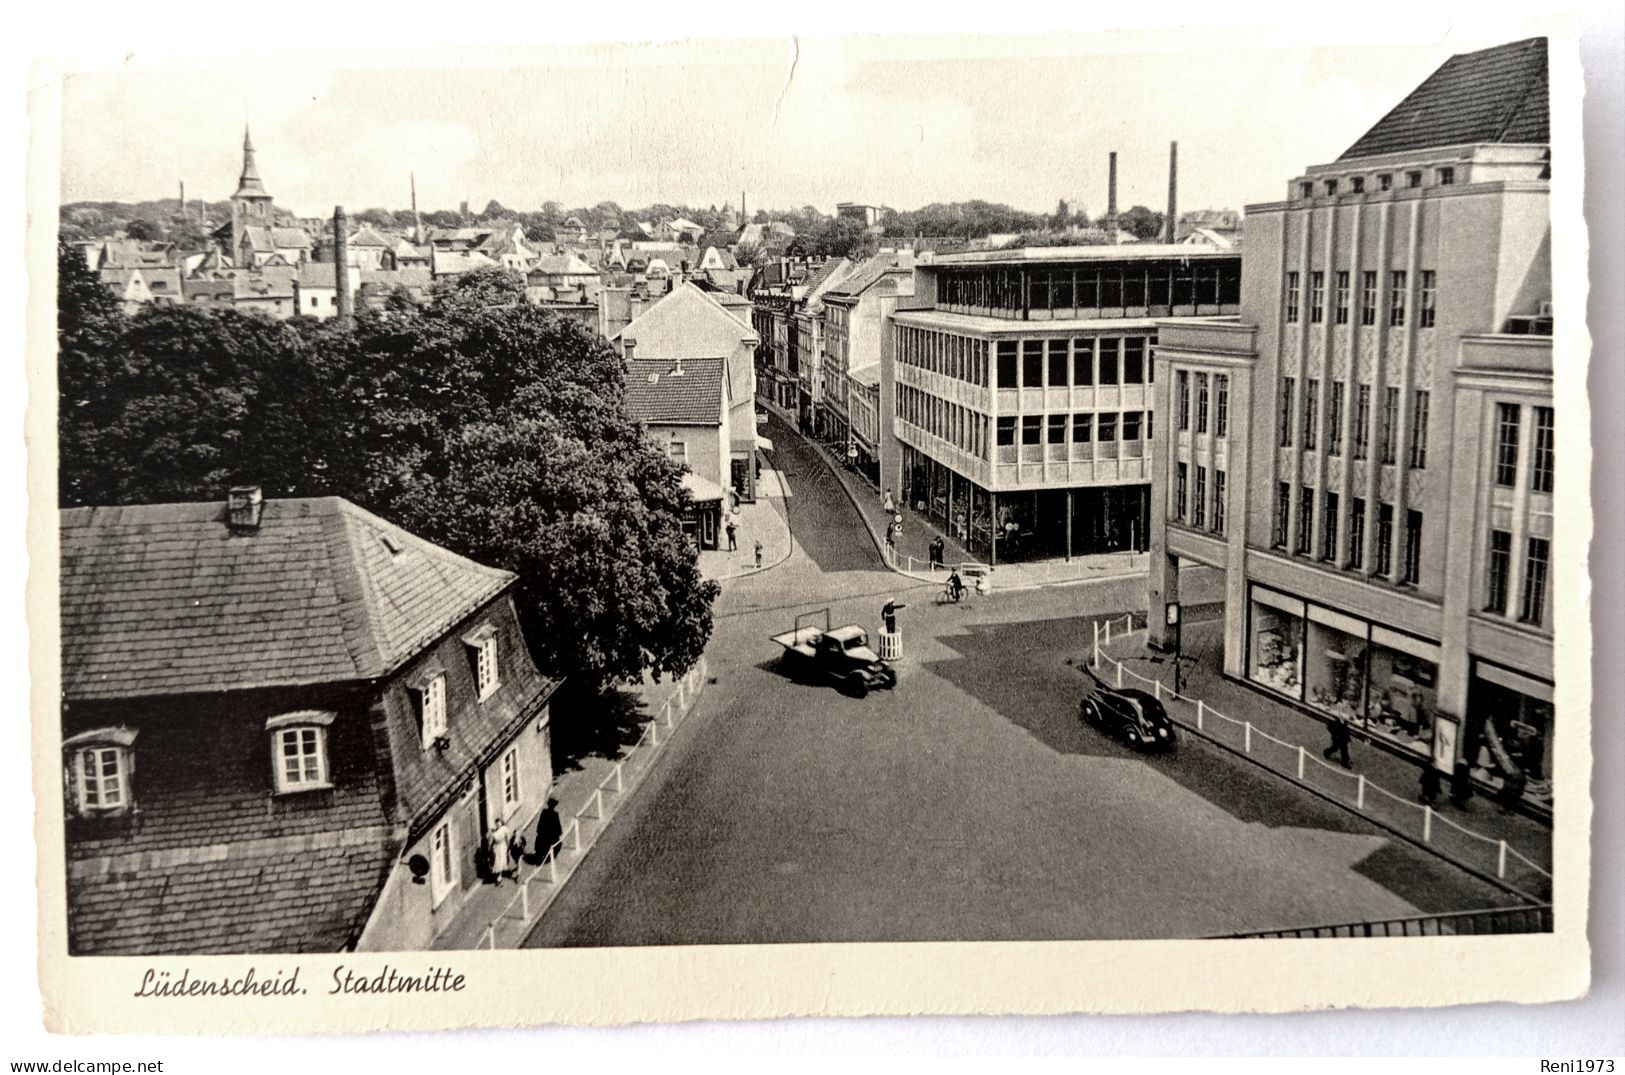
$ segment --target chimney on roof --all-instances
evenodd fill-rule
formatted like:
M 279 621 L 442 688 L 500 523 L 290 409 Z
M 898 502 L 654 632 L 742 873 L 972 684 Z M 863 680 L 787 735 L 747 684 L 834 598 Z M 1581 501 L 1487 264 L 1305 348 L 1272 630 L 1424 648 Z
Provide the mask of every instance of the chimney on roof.
M 338 323 L 344 327 L 350 327 L 353 315 L 353 300 L 350 290 L 350 281 L 348 273 L 348 220 L 343 206 L 335 206 L 333 221 L 335 254 L 334 258 L 337 316 Z
M 681 356 L 674 357 L 674 363 L 672 367 L 668 372 L 670 376 L 684 376 Z
M 624 359 L 629 363 L 634 359 L 637 342 L 635 338 L 629 336 L 623 335 L 621 339 Z
M 1105 228 L 1108 233 L 1108 238 L 1114 237 L 1117 223 L 1117 155 L 1116 151 L 1110 151 L 1109 158 L 1108 195 Z
M 253 534 L 259 530 L 263 508 L 263 496 L 261 487 L 256 485 L 245 485 L 229 488 L 227 500 L 227 521 L 229 531 L 234 534 Z
M 1165 225 L 1166 242 L 1173 245 L 1177 240 L 1177 141 L 1171 141 L 1170 146 L 1170 157 L 1167 214 Z
M 414 223 L 413 242 L 420 246 L 424 241 L 424 233 L 422 220 L 418 207 L 415 188 L 415 173 L 409 173 L 411 188 L 411 206 Z

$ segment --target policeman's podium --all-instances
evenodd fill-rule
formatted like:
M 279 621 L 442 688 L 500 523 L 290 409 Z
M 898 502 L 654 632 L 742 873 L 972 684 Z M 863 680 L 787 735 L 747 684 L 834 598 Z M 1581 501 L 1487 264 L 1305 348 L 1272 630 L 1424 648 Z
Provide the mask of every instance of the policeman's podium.
M 882 630 L 879 634 L 879 658 L 893 662 L 902 658 L 902 633 L 898 631 L 886 631 Z

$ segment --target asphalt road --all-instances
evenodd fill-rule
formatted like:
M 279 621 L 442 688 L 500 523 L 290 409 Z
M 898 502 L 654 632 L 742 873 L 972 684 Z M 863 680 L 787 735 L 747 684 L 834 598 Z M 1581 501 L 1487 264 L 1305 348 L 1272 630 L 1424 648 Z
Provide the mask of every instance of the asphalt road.
M 843 490 L 796 434 L 777 422 L 768 431 L 791 494 L 789 517 L 797 547 L 784 565 L 728 584 L 719 600 L 709 664 L 716 679 L 663 758 L 526 941 L 527 946 L 1181 937 L 1492 906 L 1509 902 L 1499 891 L 1202 742 L 1186 739 L 1170 756 L 1144 757 L 1080 724 L 1075 715 L 1082 680 L 1068 663 L 1087 651 L 1091 618 L 1143 605 L 1143 579 L 1107 581 L 1027 593 L 993 594 L 959 606 L 936 606 L 934 588 L 886 572 Z M 770 635 L 788 628 L 796 612 L 829 605 L 835 623 L 858 621 L 874 629 L 887 596 L 907 602 L 899 688 L 860 700 L 783 676 Z M 1187 576 L 1181 590 L 1191 604 L 1218 597 L 1219 579 Z

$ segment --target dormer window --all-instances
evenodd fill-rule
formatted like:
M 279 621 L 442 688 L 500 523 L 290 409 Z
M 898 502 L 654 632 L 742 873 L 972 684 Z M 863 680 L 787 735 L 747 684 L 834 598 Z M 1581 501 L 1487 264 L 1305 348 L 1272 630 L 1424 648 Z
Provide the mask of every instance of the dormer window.
M 132 806 L 133 745 L 138 732 L 125 726 L 92 730 L 72 737 L 64 742 L 64 756 L 71 810 L 80 817 L 100 817 L 128 813 Z
M 336 715 L 326 711 L 305 710 L 272 717 L 266 722 L 265 729 L 271 735 L 273 776 L 277 794 L 290 794 L 330 788 L 327 746 L 328 731 Z
M 497 633 L 494 626 L 487 624 L 464 636 L 464 643 L 468 647 L 475 674 L 478 697 L 482 701 L 489 697 L 501 685 L 497 649 Z
M 448 731 L 446 699 L 446 676 L 439 668 L 424 672 L 411 688 L 417 704 L 422 746 L 425 750 L 437 745 L 442 745 Z

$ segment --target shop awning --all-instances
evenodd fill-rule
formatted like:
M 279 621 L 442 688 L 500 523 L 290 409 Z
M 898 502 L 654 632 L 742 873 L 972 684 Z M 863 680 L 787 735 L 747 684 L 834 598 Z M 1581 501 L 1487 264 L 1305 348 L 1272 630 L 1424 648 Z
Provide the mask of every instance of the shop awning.
M 715 483 L 688 470 L 682 475 L 681 484 L 689 493 L 692 499 L 696 504 L 701 504 L 721 501 L 723 496 L 723 490 Z
M 768 437 L 758 434 L 755 438 L 756 447 L 761 450 L 772 451 L 774 447 L 773 441 Z

